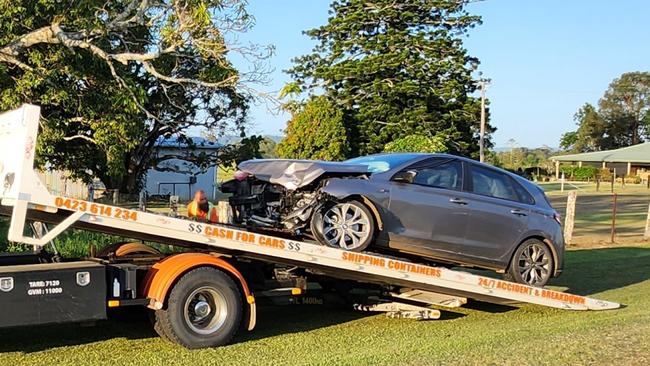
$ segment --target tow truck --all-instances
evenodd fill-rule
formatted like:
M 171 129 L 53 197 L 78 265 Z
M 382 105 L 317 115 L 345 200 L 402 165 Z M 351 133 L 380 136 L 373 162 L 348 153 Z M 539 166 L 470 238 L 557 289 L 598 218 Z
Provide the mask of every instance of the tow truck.
M 39 106 L 27 105 L 0 115 L 0 214 L 10 217 L 8 241 L 34 246 L 34 252 L 0 255 L 0 327 L 9 327 L 106 319 L 110 307 L 143 306 L 151 309 L 154 330 L 163 338 L 189 348 L 213 347 L 228 344 L 240 329 L 254 330 L 256 322 L 256 307 L 259 299 L 281 296 L 305 296 L 311 282 L 318 282 L 322 287 L 344 291 L 356 286 L 371 294 L 355 305 L 358 310 L 387 312 L 390 316 L 433 320 L 440 316 L 439 308 L 463 306 L 470 299 L 494 303 L 528 303 L 569 310 L 603 310 L 620 308 L 617 303 L 515 283 L 458 270 L 411 262 L 407 260 L 368 252 L 356 253 L 289 238 L 262 234 L 224 223 L 211 224 L 63 196 L 50 193 L 33 167 L 40 115 Z M 62 259 L 56 253 L 53 240 L 70 227 L 131 238 L 140 242 L 118 243 L 82 259 Z M 164 254 L 145 244 L 150 242 L 164 244 L 183 249 L 174 253 Z M 43 250 L 50 245 L 54 250 Z

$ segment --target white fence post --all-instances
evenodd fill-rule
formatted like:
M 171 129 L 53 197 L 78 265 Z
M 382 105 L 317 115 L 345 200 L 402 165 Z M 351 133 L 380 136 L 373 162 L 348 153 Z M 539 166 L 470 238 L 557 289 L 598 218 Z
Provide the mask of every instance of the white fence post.
M 565 217 L 564 234 L 565 243 L 568 245 L 571 244 L 573 234 L 575 218 L 575 209 L 577 198 L 577 191 L 572 191 L 568 193 L 567 200 L 567 204 Z
M 648 205 L 648 217 L 645 221 L 645 233 L 643 234 L 643 238 L 647 240 L 650 240 L 650 205 Z M 650 179 L 650 177 L 647 178 Z

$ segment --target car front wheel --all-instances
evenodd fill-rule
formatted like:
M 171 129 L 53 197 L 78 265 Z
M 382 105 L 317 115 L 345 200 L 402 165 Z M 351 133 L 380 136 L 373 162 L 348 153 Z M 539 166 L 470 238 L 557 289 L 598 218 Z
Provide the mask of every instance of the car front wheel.
M 321 244 L 340 249 L 358 252 L 362 251 L 368 247 L 373 240 L 375 227 L 374 219 L 369 209 L 364 205 L 357 201 L 348 201 L 344 202 L 328 202 L 323 205 L 314 213 L 311 223 L 311 230 L 313 235 Z
M 512 281 L 537 287 L 542 287 L 551 279 L 554 266 L 554 262 L 551 250 L 546 244 L 537 239 L 528 239 L 521 244 L 515 252 L 506 275 L 506 279 Z

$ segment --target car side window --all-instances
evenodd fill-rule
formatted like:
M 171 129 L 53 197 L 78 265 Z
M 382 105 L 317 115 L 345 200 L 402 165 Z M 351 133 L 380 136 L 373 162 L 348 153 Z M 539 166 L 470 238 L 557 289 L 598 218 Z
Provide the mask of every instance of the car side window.
M 456 160 L 443 161 L 445 160 L 411 169 L 417 172 L 413 180 L 413 184 L 421 185 L 438 188 L 460 190 L 462 186 L 462 165 L 460 161 Z
M 472 179 L 472 191 L 477 194 L 531 204 L 531 203 L 521 196 L 519 191 L 524 189 L 518 186 L 516 182 L 505 174 L 499 172 L 491 169 L 481 167 L 476 165 L 471 165 Z

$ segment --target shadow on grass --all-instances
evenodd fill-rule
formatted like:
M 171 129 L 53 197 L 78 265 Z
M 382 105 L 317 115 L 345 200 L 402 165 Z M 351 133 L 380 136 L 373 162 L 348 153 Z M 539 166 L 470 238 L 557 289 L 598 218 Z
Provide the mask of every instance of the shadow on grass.
M 565 291 L 583 296 L 590 295 L 639 283 L 650 279 L 650 248 L 634 247 L 621 247 L 617 248 L 608 248 L 566 251 L 565 271 L 559 278 L 553 280 L 550 284 L 569 288 Z
M 504 302 L 499 304 L 480 301 L 469 299 L 468 303 L 463 306 L 463 308 L 475 310 L 492 313 L 503 313 L 514 310 L 518 309 L 517 307 L 518 303 L 513 301 L 513 302 L 504 301 Z
M 80 345 L 120 338 L 124 338 L 132 340 L 154 338 L 158 337 L 150 323 L 146 309 L 134 307 L 129 309 L 125 308 L 112 312 L 107 320 L 89 324 L 68 324 L 35 326 L 0 329 L 0 353 L 7 352 L 15 352 L 32 353 L 54 348 Z M 348 322 L 376 314 L 315 305 L 295 305 L 293 306 L 266 306 L 258 308 L 258 323 L 254 331 L 250 332 L 243 330 L 239 332 L 233 343 L 237 343 L 285 334 L 308 331 Z
M 286 334 L 304 332 L 335 325 L 346 323 L 366 317 L 376 315 L 377 313 L 362 312 L 337 307 L 333 308 L 329 306 L 319 305 L 289 305 L 285 306 L 267 306 L 258 308 L 258 324 L 253 332 L 240 332 L 235 339 L 235 343 L 261 339 Z
M 122 309 L 111 316 L 109 320 L 98 322 L 96 326 L 87 326 L 72 324 L 4 329 L 0 330 L 0 352 L 36 352 L 53 348 L 85 344 L 118 338 L 135 339 L 145 339 L 158 337 L 150 324 L 146 310 L 138 308 Z M 582 295 L 590 295 L 639 283 L 650 279 L 650 248 L 636 247 L 621 247 L 570 251 L 566 253 L 565 271 L 562 276 L 552 281 L 552 285 L 567 287 L 567 292 Z M 304 332 L 353 321 L 377 314 L 315 305 L 265 306 L 258 309 L 258 325 L 253 332 L 242 331 L 235 339 L 235 343 L 250 341 L 285 334 Z M 497 313 L 507 312 L 516 308 L 506 305 L 500 305 L 474 301 L 470 301 L 464 308 Z M 440 321 L 456 319 L 466 315 L 443 309 Z
M 0 329 L 0 352 L 21 352 L 28 353 L 41 351 L 53 348 L 86 344 L 116 338 L 141 339 L 157 337 L 148 319 L 147 311 L 143 308 L 135 308 L 114 310 L 109 315 L 109 320 L 87 323 L 58 324 Z

